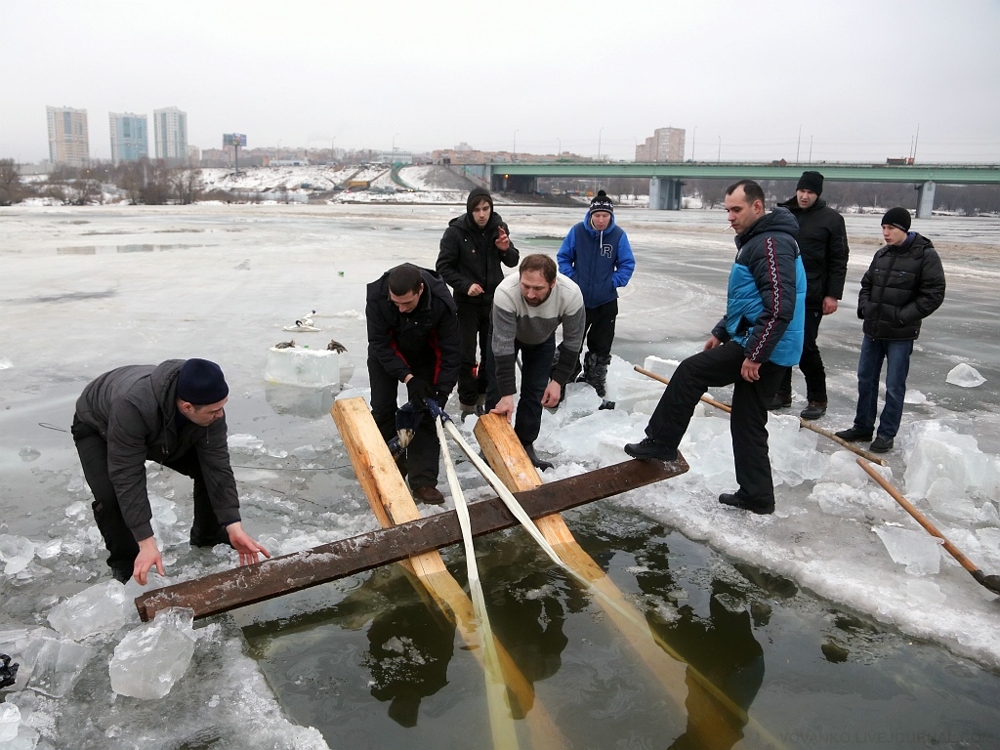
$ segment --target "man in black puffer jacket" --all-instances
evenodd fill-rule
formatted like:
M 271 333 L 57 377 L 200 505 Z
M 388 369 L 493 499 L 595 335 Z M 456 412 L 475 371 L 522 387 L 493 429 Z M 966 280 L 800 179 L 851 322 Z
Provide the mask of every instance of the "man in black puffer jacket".
M 780 205 L 789 209 L 799 224 L 797 239 L 807 277 L 806 313 L 802 356 L 798 365 L 806 380 L 807 406 L 799 415 L 805 419 L 818 419 L 825 414 L 827 406 L 825 369 L 816 341 L 823 316 L 836 312 L 846 279 L 849 250 L 844 218 L 821 199 L 824 179 L 821 173 L 814 171 L 805 171 L 798 182 L 795 197 Z M 777 409 L 790 406 L 792 401 L 792 370 L 788 370 L 769 409 Z
M 485 367 L 477 367 L 477 343 L 484 359 L 491 308 L 496 287 L 505 276 L 500 264 L 513 268 L 519 263 L 519 252 L 510 240 L 508 226 L 494 210 L 491 195 L 485 188 L 475 188 L 469 194 L 466 213 L 451 220 L 441 240 L 436 270 L 453 290 L 462 338 L 462 359 L 458 387 L 461 411 L 465 414 L 475 413 L 484 400 L 487 387 Z
M 877 251 L 868 270 L 862 278 L 858 304 L 858 317 L 862 319 L 864 335 L 858 367 L 858 385 L 859 397 L 853 427 L 835 434 L 846 441 L 870 440 L 875 426 L 880 376 L 883 360 L 887 361 L 886 402 L 881 414 L 876 438 L 870 445 L 870 451 L 881 453 L 891 450 L 901 421 L 909 363 L 914 341 L 919 335 L 922 320 L 941 306 L 945 295 L 945 277 L 940 259 L 930 240 L 910 230 L 911 218 L 907 209 L 897 207 L 889 210 L 883 217 L 882 230 L 886 245 Z

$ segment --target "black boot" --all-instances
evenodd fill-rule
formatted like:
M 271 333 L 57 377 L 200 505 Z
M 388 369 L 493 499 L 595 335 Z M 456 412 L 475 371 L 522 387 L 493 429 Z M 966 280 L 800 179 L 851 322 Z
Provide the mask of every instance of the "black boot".
M 590 376 L 587 382 L 593 387 L 599 396 L 603 399 L 606 394 L 606 383 L 607 373 L 611 360 L 611 356 L 607 355 L 599 356 L 595 355 L 593 364 L 590 370 Z
M 573 374 L 567 382 L 590 382 L 591 374 L 594 363 L 596 360 L 596 355 L 588 351 L 584 357 L 582 371 L 578 363 Z
M 523 444 L 524 450 L 532 464 L 538 469 L 542 471 L 553 468 L 554 465 L 550 462 L 542 459 L 537 456 L 532 444 Z

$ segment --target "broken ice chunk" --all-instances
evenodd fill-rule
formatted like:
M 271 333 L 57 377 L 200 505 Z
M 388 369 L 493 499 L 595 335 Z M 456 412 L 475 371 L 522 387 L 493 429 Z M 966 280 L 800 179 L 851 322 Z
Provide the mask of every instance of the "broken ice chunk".
M 931 536 L 924 532 L 892 526 L 882 526 L 873 530 L 880 537 L 894 562 L 906 566 L 906 572 L 915 575 L 938 574 L 940 567 L 940 547 L 943 543 L 941 539 Z
M 960 387 L 967 388 L 977 387 L 986 382 L 986 379 L 974 368 L 966 363 L 960 363 L 951 370 L 946 377 L 946 382 Z
M 25 569 L 35 555 L 35 545 L 28 538 L 7 534 L 0 534 L 0 561 L 5 563 L 3 572 L 8 575 L 14 575 Z
M 171 608 L 157 613 L 153 622 L 144 624 L 127 635 L 116 647 L 109 668 L 112 689 L 119 694 L 144 699 L 158 699 L 167 695 L 176 681 L 185 673 L 193 656 L 195 637 L 192 629 L 193 613 L 191 609 Z
M 48 619 L 53 628 L 65 636 L 74 640 L 80 640 L 97 632 L 112 632 L 128 622 L 125 610 L 125 595 L 123 586 L 116 581 L 112 580 L 89 587 L 57 605 L 51 610 Z

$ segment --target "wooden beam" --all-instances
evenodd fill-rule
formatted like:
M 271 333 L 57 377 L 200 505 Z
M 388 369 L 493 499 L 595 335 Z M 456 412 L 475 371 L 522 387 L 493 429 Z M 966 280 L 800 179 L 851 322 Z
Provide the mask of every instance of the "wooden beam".
M 261 562 L 250 566 L 234 568 L 147 592 L 135 599 L 142 621 L 150 621 L 158 610 L 176 606 L 193 609 L 195 620 L 318 585 L 460 542 L 461 532 L 455 511 L 447 511 Z M 630 461 L 543 485 L 531 490 L 514 493 L 530 517 L 537 518 L 609 497 L 681 474 L 688 469 L 686 464 L 665 465 L 660 462 Z M 497 496 L 469 504 L 473 535 L 479 536 L 514 526 L 518 522 Z

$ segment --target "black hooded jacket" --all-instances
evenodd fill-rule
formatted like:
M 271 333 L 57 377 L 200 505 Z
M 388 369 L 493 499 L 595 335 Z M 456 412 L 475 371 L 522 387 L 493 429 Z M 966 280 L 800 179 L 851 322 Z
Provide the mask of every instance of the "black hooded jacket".
M 451 220 L 441 239 L 439 255 L 436 262 L 436 270 L 451 288 L 458 303 L 491 306 L 495 289 L 504 276 L 501 264 L 515 268 L 519 261 L 519 252 L 512 242 L 506 252 L 501 252 L 494 246 L 501 227 L 509 235 L 509 227 L 493 209 L 485 227 L 481 228 L 476 224 L 472 216 L 472 206 L 484 197 L 489 199 L 489 193 L 484 189 L 476 189 L 470 193 L 467 203 L 467 212 Z M 476 282 L 485 290 L 482 295 L 470 297 L 466 292 Z
M 806 309 L 821 309 L 824 296 L 841 300 L 846 279 L 849 251 L 846 229 L 843 217 L 819 197 L 809 209 L 804 210 L 799 207 L 797 199 L 793 198 L 779 205 L 789 209 L 795 217 L 799 227 L 797 239 L 807 279 Z
M 461 361 L 461 339 L 455 301 L 439 275 L 433 271 L 421 268 L 424 289 L 415 309 L 409 313 L 401 313 L 398 308 L 389 298 L 389 271 L 367 286 L 366 313 L 368 336 L 368 356 L 378 361 L 387 372 L 402 382 L 417 363 L 433 366 L 432 384 L 440 395 L 449 394 L 457 384 Z
M 940 259 L 930 240 L 917 233 L 911 233 L 900 246 L 885 246 L 878 250 L 861 281 L 858 304 L 858 317 L 863 319 L 863 333 L 877 339 L 903 340 L 916 339 L 919 335 L 922 319 L 930 315 L 942 304 L 945 294 L 945 277 Z

